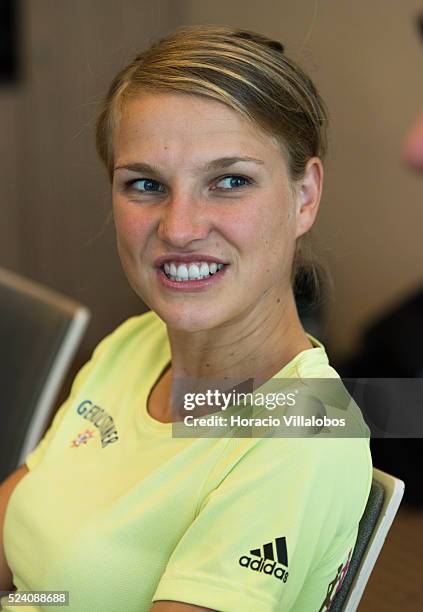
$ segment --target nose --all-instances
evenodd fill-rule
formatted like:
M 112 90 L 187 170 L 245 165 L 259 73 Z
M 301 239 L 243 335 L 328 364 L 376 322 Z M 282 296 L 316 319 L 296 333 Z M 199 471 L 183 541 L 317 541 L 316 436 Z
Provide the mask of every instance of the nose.
M 160 218 L 157 232 L 160 239 L 176 247 L 183 248 L 196 240 L 204 240 L 208 236 L 210 229 L 210 225 L 200 200 L 194 196 L 190 196 L 186 195 L 176 195 L 172 198 L 168 200 Z
M 419 171 L 423 171 L 423 112 L 422 112 L 406 137 L 403 150 L 403 156 L 407 164 L 414 169 Z

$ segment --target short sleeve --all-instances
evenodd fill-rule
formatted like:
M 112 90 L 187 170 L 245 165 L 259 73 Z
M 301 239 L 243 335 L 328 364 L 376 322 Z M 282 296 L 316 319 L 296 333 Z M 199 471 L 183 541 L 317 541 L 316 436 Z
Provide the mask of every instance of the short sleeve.
M 363 513 L 370 489 L 372 473 L 371 458 L 367 440 L 355 438 L 332 439 L 328 438 L 280 439 L 257 439 L 221 482 L 201 503 L 198 514 L 173 551 L 152 601 L 171 600 L 194 604 L 225 612 L 254 611 L 322 611 L 327 609 L 328 595 L 332 585 L 337 588 L 355 543 L 359 521 Z

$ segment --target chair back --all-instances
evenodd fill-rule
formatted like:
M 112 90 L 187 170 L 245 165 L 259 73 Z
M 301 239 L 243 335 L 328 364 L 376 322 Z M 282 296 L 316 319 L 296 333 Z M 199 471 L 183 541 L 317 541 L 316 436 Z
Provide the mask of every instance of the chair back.
M 89 320 L 89 311 L 78 303 L 39 284 L 0 268 L 0 411 L 2 427 L 2 442 L 0 448 L 0 481 L 2 481 L 23 462 L 28 453 L 34 449 L 44 432 L 49 421 L 56 397 L 72 359 L 79 345 Z
M 371 489 L 364 513 L 360 521 L 356 543 L 348 569 L 341 586 L 337 592 L 330 607 L 330 612 L 356 612 L 366 585 L 397 511 L 404 493 L 404 482 L 380 470 L 373 468 L 373 479 Z

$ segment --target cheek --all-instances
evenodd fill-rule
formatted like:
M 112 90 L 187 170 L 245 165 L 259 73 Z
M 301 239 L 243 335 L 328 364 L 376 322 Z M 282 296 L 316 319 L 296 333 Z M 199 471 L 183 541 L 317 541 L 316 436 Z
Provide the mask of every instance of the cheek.
M 146 238 L 152 224 L 150 219 L 138 209 L 134 206 L 123 205 L 114 202 L 113 207 L 114 218 L 118 245 L 121 247 L 125 245 L 129 246 L 142 243 Z
M 287 205 L 278 207 L 274 207 L 260 212 L 258 209 L 250 214 L 246 220 L 241 223 L 238 232 L 245 240 L 245 244 L 250 244 L 253 251 L 267 258 L 279 258 L 285 255 L 291 251 L 295 242 L 295 220 Z
M 254 220 L 254 233 L 252 233 L 252 252 L 256 253 L 252 264 L 263 284 L 274 283 L 283 283 L 290 282 L 292 264 L 295 247 L 295 219 L 287 206 L 282 206 L 278 209 L 272 209 L 272 214 L 262 215 Z

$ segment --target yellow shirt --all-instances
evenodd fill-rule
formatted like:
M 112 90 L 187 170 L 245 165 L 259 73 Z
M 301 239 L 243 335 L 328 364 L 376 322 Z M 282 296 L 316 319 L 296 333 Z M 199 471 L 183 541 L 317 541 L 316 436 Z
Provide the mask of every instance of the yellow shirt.
M 166 326 L 153 311 L 126 321 L 99 344 L 91 359 L 77 375 L 69 398 L 57 413 L 47 434 L 25 461 L 30 471 L 17 485 L 8 503 L 4 529 L 5 554 L 18 590 L 70 591 L 70 612 L 147 612 L 155 600 L 166 599 L 181 601 L 228 612 L 306 611 L 325 610 L 342 578 L 356 540 L 358 526 L 371 486 L 372 468 L 367 429 L 358 410 L 353 417 L 362 435 L 343 437 L 172 437 L 172 424 L 158 422 L 147 413 L 146 402 L 150 390 L 171 358 Z M 307 378 L 336 378 L 322 346 L 313 339 L 315 347 L 302 352 L 279 373 L 278 377 Z M 34 604 L 29 610 L 52 609 Z M 4 610 L 21 610 L 8 604 Z

